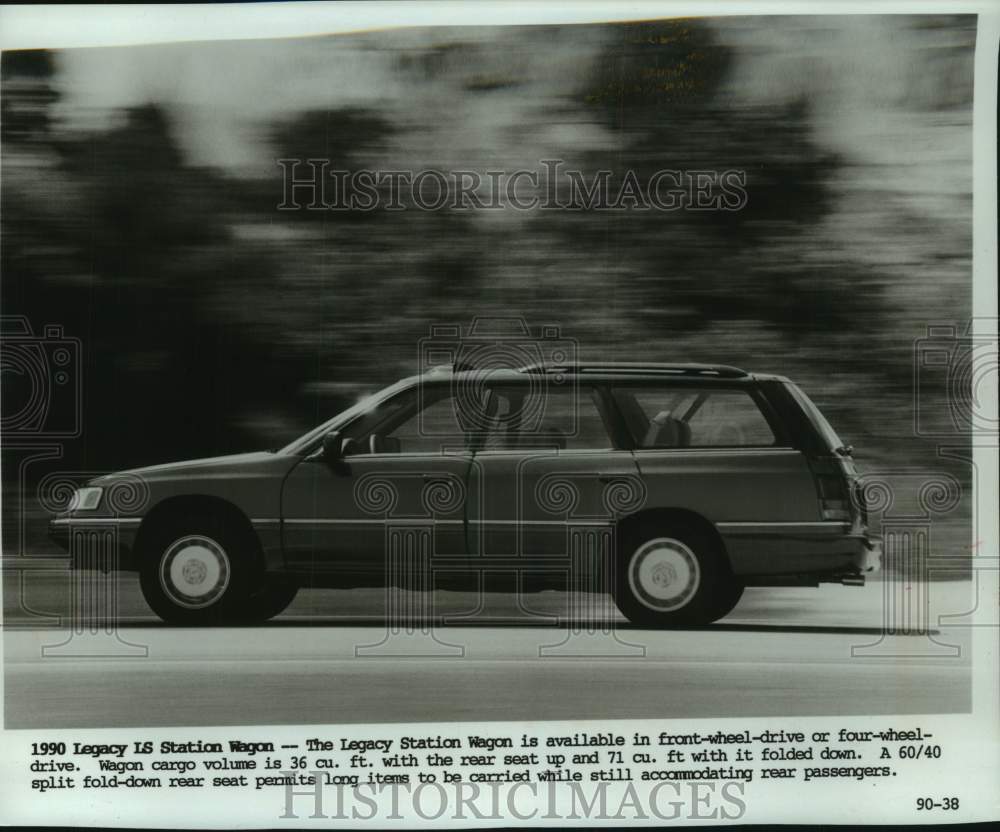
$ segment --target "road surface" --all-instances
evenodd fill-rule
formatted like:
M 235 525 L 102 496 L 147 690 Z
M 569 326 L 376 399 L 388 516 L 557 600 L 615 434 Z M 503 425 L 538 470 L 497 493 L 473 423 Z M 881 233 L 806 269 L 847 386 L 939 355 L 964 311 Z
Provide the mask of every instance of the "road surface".
M 878 580 L 863 588 L 827 586 L 816 589 L 750 589 L 730 616 L 710 628 L 659 632 L 631 627 L 620 618 L 612 628 L 595 616 L 594 595 L 573 599 L 555 592 L 525 596 L 534 614 L 526 615 L 511 594 L 488 594 L 476 615 L 476 599 L 465 593 L 435 593 L 435 612 L 452 617 L 452 625 L 423 630 L 411 619 L 392 630 L 382 616 L 384 592 L 306 590 L 284 615 L 260 628 L 176 629 L 158 623 L 127 578 L 118 586 L 118 630 L 97 619 L 67 617 L 69 586 L 65 571 L 52 568 L 27 577 L 5 568 L 5 722 L 8 728 L 175 726 L 496 720 L 788 716 L 967 712 L 970 708 L 968 629 L 938 622 L 938 614 L 960 614 L 974 607 L 972 584 L 963 581 L 908 585 Z M 910 617 L 909 625 L 930 624 L 930 634 L 904 634 L 901 603 L 917 610 L 927 599 L 930 621 Z M 87 578 L 78 596 L 87 610 L 101 608 L 100 581 Z M 399 608 L 415 609 L 425 597 L 401 592 L 393 596 Z M 897 634 L 885 634 L 885 621 L 896 625 Z M 564 616 L 570 606 L 575 615 L 567 624 Z

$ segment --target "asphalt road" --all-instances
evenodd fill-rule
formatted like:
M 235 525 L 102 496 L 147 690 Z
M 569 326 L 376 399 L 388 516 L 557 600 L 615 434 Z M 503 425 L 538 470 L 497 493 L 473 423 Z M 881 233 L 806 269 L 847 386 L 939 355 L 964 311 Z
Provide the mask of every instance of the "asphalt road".
M 10 728 L 172 726 L 496 720 L 838 715 L 964 712 L 970 709 L 968 629 L 939 624 L 938 614 L 960 614 L 975 606 L 970 582 L 919 584 L 874 581 L 864 588 L 827 586 L 816 589 L 750 589 L 732 615 L 710 628 L 658 632 L 634 628 L 620 620 L 611 628 L 595 618 L 594 597 L 544 593 L 525 597 L 535 614 L 526 616 L 513 595 L 488 594 L 476 615 L 477 598 L 461 593 L 435 593 L 435 612 L 453 617 L 451 625 L 426 631 L 404 622 L 394 631 L 371 612 L 384 610 L 384 592 L 304 590 L 285 615 L 259 628 L 175 629 L 158 624 L 128 580 L 119 584 L 118 630 L 100 619 L 67 617 L 69 592 L 66 574 L 57 569 L 26 576 L 4 569 L 5 724 Z M 78 595 L 87 609 L 101 608 L 100 582 L 87 581 Z M 929 621 L 899 618 L 905 609 L 916 610 L 926 598 L 931 614 Z M 421 597 L 401 592 L 395 600 L 413 610 Z M 905 632 L 929 623 L 931 633 Z M 885 621 L 896 626 L 896 634 L 886 635 Z

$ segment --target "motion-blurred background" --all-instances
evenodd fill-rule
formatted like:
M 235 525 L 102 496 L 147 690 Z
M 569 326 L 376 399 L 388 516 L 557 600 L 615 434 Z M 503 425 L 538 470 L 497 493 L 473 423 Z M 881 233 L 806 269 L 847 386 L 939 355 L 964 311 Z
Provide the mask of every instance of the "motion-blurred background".
M 418 344 L 436 324 L 468 324 L 473 316 L 522 316 L 532 325 L 557 324 L 585 358 L 721 362 L 790 376 L 801 383 L 855 451 L 863 471 L 948 471 L 965 491 L 958 507 L 939 518 L 935 549 L 942 554 L 969 554 L 970 467 L 938 454 L 938 445 L 968 446 L 968 436 L 958 429 L 927 436 L 915 426 L 916 350 L 930 323 L 964 324 L 971 315 L 973 17 L 863 16 L 692 19 L 634 24 L 404 30 L 301 39 L 2 54 L 2 307 L 41 339 L 80 338 L 79 368 L 70 363 L 83 403 L 79 437 L 59 440 L 56 458 L 22 465 L 24 447 L 46 436 L 10 427 L 37 382 L 4 362 L 4 544 L 49 552 L 31 491 L 52 470 L 99 472 L 165 461 L 280 446 L 368 392 L 418 369 Z M 583 172 L 635 170 L 641 180 L 660 169 L 746 170 L 748 204 L 741 211 L 278 211 L 284 181 L 278 158 L 329 158 L 331 169 L 517 170 L 554 157 Z M 923 390 L 919 408 L 946 426 L 963 379 Z M 26 537 L 16 532 L 26 509 Z

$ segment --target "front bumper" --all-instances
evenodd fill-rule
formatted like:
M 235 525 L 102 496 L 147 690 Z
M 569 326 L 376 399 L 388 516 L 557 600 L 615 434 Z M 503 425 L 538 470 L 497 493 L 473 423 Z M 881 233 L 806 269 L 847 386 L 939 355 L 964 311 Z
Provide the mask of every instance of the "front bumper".
M 133 553 L 134 541 L 142 518 L 92 517 L 60 516 L 49 523 L 49 538 L 68 553 L 71 559 L 71 568 L 103 571 L 134 570 Z

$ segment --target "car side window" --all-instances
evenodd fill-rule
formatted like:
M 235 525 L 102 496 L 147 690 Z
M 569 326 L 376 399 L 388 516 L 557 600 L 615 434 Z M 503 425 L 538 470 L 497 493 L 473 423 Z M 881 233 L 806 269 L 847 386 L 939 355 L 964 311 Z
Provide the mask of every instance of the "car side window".
M 597 391 L 586 385 L 548 386 L 544 389 L 537 389 L 523 385 L 498 386 L 492 389 L 491 425 L 483 444 L 483 450 L 513 450 L 543 448 L 553 448 L 563 450 L 611 450 L 613 446 L 599 404 Z
M 388 447 L 393 451 L 401 453 L 439 453 L 461 449 L 465 444 L 465 435 L 457 417 L 455 399 L 449 395 L 431 402 L 387 433 Z
M 345 439 L 352 440 L 347 452 L 353 454 L 369 452 L 369 440 L 371 435 L 383 432 L 387 426 L 396 424 L 416 409 L 416 397 L 413 391 L 408 391 L 382 402 L 372 409 L 361 414 L 340 432 Z
M 383 403 L 375 409 L 361 416 L 341 432 L 345 438 L 351 440 L 345 452 L 350 455 L 397 453 L 438 453 L 463 449 L 466 444 L 466 437 L 456 415 L 456 401 L 447 391 L 427 390 L 422 396 L 419 390 L 411 389 Z
M 749 394 L 739 391 L 719 391 L 709 396 L 688 421 L 691 431 L 691 443 L 693 447 L 714 447 L 771 446 L 775 444 L 775 436 L 756 403 Z
M 745 390 L 680 387 L 625 387 L 614 390 L 615 400 L 639 448 L 696 448 L 767 447 L 776 445 L 775 434 L 753 396 Z

